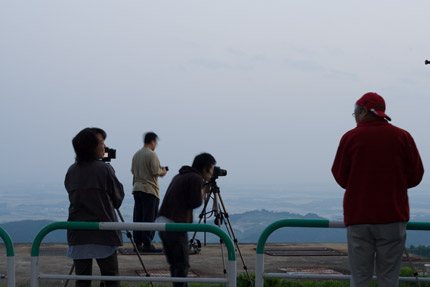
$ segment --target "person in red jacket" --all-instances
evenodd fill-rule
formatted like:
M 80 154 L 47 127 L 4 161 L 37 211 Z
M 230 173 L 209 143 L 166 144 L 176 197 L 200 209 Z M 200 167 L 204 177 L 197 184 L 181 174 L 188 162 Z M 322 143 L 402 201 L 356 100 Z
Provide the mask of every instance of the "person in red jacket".
M 345 191 L 343 203 L 344 215 L 344 222 L 347 227 L 348 253 L 351 271 L 351 286 L 369 286 L 375 266 L 379 286 L 397 286 L 400 271 L 402 255 L 406 238 L 406 224 L 409 220 L 409 207 L 407 190 L 418 185 L 423 177 L 424 169 L 418 150 L 412 137 L 408 132 L 389 123 L 391 119 L 385 112 L 385 101 L 381 96 L 375 93 L 365 93 L 356 103 L 353 115 L 357 123 L 356 127 L 342 136 L 332 168 L 332 172 L 336 181 Z

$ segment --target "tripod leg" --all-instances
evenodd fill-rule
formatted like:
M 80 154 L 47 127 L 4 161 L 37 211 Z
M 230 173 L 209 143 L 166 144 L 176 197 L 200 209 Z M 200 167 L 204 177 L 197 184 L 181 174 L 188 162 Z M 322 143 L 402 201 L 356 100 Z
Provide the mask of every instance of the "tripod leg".
M 70 270 L 69 274 L 70 276 L 73 272 L 75 267 L 74 262 Z M 69 280 L 68 278 L 65 282 L 64 287 L 67 287 L 69 282 Z
M 204 235 L 204 246 L 208 245 L 207 244 L 207 235 L 205 231 L 203 237 Z M 208 223 L 207 222 L 206 212 L 204 215 L 204 224 Z
M 408 252 L 406 248 L 406 246 L 404 246 L 404 251 L 408 261 L 411 269 L 416 280 L 417 286 L 421 287 L 421 285 L 418 278 L 419 274 L 418 273 L 414 267 L 411 260 Z
M 215 192 L 214 194 L 213 201 L 213 210 L 215 214 L 215 223 L 221 230 L 222 222 L 222 214 L 218 203 L 218 199 L 217 194 L 219 194 Z M 220 246 L 222 259 L 223 269 L 224 274 L 226 274 L 227 273 L 225 261 L 223 245 L 223 241 L 224 240 L 220 239 Z
M 140 254 L 134 241 L 131 232 L 128 230 L 126 230 L 127 237 L 129 238 L 136 253 L 143 269 L 147 277 L 150 277 L 150 275 L 145 266 L 142 259 Z M 125 222 L 123 217 L 119 209 L 116 209 L 117 212 L 122 222 Z M 155 287 L 154 286 L 151 280 L 149 284 L 153 287 Z
M 201 222 L 203 217 L 204 217 L 206 221 L 206 210 L 210 197 L 210 193 L 208 193 L 205 199 L 204 205 L 201 212 L 199 216 L 199 219 L 198 224 L 202 223 Z M 197 232 L 194 232 L 192 238 L 189 240 L 191 244 L 194 242 Z
M 235 244 L 243 265 L 243 267 L 247 275 L 248 280 L 251 287 L 253 286 L 253 284 L 249 273 L 240 249 L 238 243 L 238 241 L 233 228 L 227 212 L 219 190 L 218 189 L 218 194 L 217 192 L 221 205 L 222 212 L 224 215 L 224 222 L 228 231 L 230 228 L 230 230 L 233 237 L 233 240 Z M 227 222 L 228 224 L 225 223 Z

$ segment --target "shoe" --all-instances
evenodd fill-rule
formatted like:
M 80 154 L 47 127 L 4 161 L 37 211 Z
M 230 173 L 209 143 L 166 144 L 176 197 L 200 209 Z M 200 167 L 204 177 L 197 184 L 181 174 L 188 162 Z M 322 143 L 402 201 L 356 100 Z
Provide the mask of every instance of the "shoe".
M 163 250 L 159 248 L 155 248 L 153 244 L 149 245 L 144 245 L 140 248 L 139 249 L 140 252 L 159 253 L 163 252 L 161 251 Z

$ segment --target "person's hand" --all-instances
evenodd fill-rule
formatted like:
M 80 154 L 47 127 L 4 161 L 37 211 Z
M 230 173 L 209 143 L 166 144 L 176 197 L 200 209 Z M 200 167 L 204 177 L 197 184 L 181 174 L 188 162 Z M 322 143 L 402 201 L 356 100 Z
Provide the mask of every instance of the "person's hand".
M 208 182 L 206 182 L 203 184 L 202 191 L 204 194 L 209 193 L 210 189 L 210 183 Z
M 167 171 L 166 167 L 162 167 L 162 171 L 159 176 L 161 176 L 161 177 L 165 175 L 166 175 Z

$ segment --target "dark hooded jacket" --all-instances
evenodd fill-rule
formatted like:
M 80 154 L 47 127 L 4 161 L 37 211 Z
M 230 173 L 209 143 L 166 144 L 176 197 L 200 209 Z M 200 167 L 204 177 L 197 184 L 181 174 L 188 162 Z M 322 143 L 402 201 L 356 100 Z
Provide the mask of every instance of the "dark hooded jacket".
M 65 187 L 69 195 L 70 204 L 68 221 L 111 222 L 118 222 L 115 210 L 121 206 L 124 196 L 123 186 L 118 180 L 113 169 L 110 165 L 100 161 L 93 161 L 91 162 L 75 163 L 69 168 L 65 178 Z M 68 245 L 95 244 L 114 246 L 122 246 L 121 231 L 76 230 L 67 230 Z
M 179 171 L 179 172 L 172 180 L 166 192 L 159 212 L 159 216 L 163 216 L 177 223 L 193 223 L 193 210 L 202 204 L 202 187 L 203 179 L 200 173 L 195 169 L 189 166 L 183 166 Z

